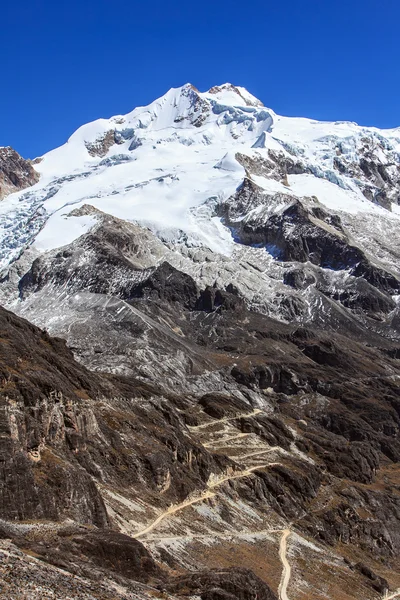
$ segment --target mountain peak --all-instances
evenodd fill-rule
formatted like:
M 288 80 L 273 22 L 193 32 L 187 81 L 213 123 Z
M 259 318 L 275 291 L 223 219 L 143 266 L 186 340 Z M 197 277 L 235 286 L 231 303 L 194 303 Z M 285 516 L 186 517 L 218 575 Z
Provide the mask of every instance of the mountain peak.
M 219 103 L 232 106 L 264 107 L 264 104 L 257 98 L 249 92 L 246 88 L 227 82 L 220 85 L 215 85 L 205 92 L 201 92 L 196 86 L 189 82 L 179 87 L 172 88 L 157 101 L 160 101 L 172 95 L 176 97 L 182 96 L 184 97 L 191 96 L 195 99 L 199 99 L 207 101 L 217 100 Z
M 207 94 L 219 94 L 229 92 L 233 93 L 240 97 L 241 101 L 243 101 L 248 106 L 256 106 L 260 107 L 264 106 L 263 103 L 249 92 L 244 87 L 236 86 L 228 82 L 218 86 L 214 86 L 208 90 Z

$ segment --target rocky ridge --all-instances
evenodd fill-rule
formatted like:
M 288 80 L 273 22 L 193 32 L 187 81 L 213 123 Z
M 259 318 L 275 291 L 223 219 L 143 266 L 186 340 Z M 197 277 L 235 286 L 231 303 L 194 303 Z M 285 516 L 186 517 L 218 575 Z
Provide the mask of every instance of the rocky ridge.
M 23 159 L 15 150 L 10 147 L 0 148 L 0 201 L 9 194 L 16 192 L 33 185 L 39 181 L 39 175 L 35 170 L 31 161 Z

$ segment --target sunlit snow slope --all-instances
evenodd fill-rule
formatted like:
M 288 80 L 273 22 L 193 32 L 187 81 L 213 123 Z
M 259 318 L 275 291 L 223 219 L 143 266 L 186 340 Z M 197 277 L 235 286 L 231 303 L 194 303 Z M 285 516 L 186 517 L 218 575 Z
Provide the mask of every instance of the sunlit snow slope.
M 399 177 L 400 130 L 382 131 L 360 127 L 352 123 L 328 123 L 278 116 L 245 90 L 228 84 L 201 93 L 188 84 L 180 88 L 172 89 L 147 107 L 137 108 L 127 115 L 97 120 L 78 129 L 64 145 L 48 153 L 35 167 L 41 176 L 40 181 L 27 191 L 11 195 L 0 204 L 0 257 L 3 270 L 30 244 L 42 251 L 68 244 L 94 224 L 95 217 L 67 217 L 72 210 L 88 204 L 114 216 L 148 226 L 163 238 L 178 238 L 184 233 L 192 244 L 203 245 L 227 255 L 231 254 L 233 241 L 230 232 L 210 210 L 208 219 L 196 218 L 196 208 L 208 201 L 220 202 L 231 196 L 244 179 L 245 169 L 235 157 L 236 153 L 270 160 L 269 151 L 298 161 L 303 167 L 299 174 L 291 174 L 288 181 L 283 182 L 269 176 L 259 177 L 258 184 L 267 191 L 289 193 L 298 197 L 315 195 L 326 208 L 355 214 L 366 213 L 398 222 L 398 195 L 389 193 L 386 208 L 375 201 L 373 189 L 365 195 L 362 170 L 356 173 L 361 148 L 368 147 L 378 164 L 392 162 L 388 170 L 393 177 Z M 345 166 L 337 166 L 338 157 Z

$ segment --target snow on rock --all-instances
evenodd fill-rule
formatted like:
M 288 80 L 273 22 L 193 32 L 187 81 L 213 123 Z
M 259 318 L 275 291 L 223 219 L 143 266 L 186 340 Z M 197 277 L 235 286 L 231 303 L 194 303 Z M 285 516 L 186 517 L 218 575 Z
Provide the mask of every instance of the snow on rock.
M 213 95 L 218 98 L 218 100 L 226 103 L 239 104 L 244 104 L 248 106 L 263 106 L 262 102 L 250 93 L 244 88 L 239 86 L 235 86 L 230 83 L 226 83 L 220 86 L 215 86 L 208 90 L 207 95 Z
M 222 159 L 215 165 L 215 168 L 220 169 L 226 171 L 237 172 L 244 176 L 245 172 L 244 169 L 236 159 L 234 153 L 226 153 Z
M 288 176 L 288 180 L 291 193 L 299 197 L 308 196 L 316 196 L 319 201 L 325 206 L 330 209 L 355 214 L 362 212 L 368 212 L 385 215 L 388 214 L 386 210 L 370 202 L 358 189 L 354 190 L 346 190 L 325 179 L 316 178 L 312 175 L 306 174 Z
M 204 246 L 230 255 L 233 241 L 231 233 L 216 217 L 212 207 L 233 195 L 244 180 L 247 170 L 236 160 L 236 154 L 255 158 L 265 165 L 261 171 L 247 174 L 269 193 L 288 193 L 295 197 L 314 196 L 328 208 L 353 214 L 366 213 L 398 220 L 400 133 L 398 129 L 382 131 L 345 122 L 327 123 L 301 118 L 290 118 L 277 115 L 243 88 L 226 83 L 201 94 L 191 83 L 173 89 L 147 106 L 136 108 L 128 114 L 94 121 L 79 128 L 64 145 L 47 153 L 35 167 L 40 174 L 40 181 L 26 191 L 9 195 L 0 205 L 0 268 L 5 269 L 31 244 L 43 251 L 73 241 L 93 225 L 93 217 L 65 217 L 71 210 L 89 204 L 106 213 L 150 228 L 162 239 L 179 239 L 185 234 L 189 244 Z M 272 158 L 282 160 L 281 169 L 287 169 L 287 178 L 267 175 Z
M 44 252 L 70 244 L 76 239 L 91 229 L 95 225 L 97 221 L 96 217 L 92 215 L 69 216 L 56 211 L 49 219 L 44 229 L 39 232 L 34 241 L 33 247 L 38 250 Z

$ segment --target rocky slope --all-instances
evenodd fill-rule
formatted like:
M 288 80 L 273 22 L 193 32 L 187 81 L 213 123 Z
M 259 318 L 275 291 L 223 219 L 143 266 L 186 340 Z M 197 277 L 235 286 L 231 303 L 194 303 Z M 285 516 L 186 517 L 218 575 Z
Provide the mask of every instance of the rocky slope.
M 31 162 L 24 159 L 10 146 L 5 148 L 0 148 L 0 201 L 9 194 L 16 192 L 33 185 L 39 180 L 39 175 L 35 170 Z
M 278 116 L 243 89 L 228 84 L 202 93 L 189 85 L 171 91 L 148 107 L 81 127 L 64 146 L 45 155 L 37 166 L 42 178 L 29 190 L 9 196 L 0 204 L 1 299 L 12 312 L 0 312 L 0 396 L 2 404 L 1 527 L 5 553 L 16 570 L 26 573 L 26 597 L 50 593 L 43 580 L 58 573 L 79 583 L 69 594 L 60 588 L 59 597 L 249 599 L 377 599 L 400 586 L 400 440 L 399 209 L 400 185 L 400 130 L 380 131 L 346 123 L 326 123 Z M 9 574 L 3 595 L 13 595 L 15 581 Z

